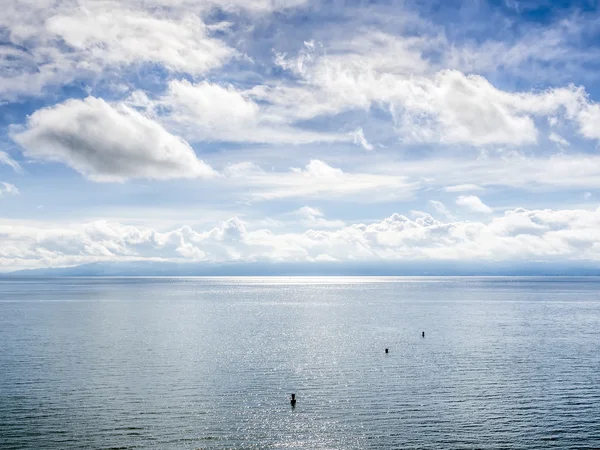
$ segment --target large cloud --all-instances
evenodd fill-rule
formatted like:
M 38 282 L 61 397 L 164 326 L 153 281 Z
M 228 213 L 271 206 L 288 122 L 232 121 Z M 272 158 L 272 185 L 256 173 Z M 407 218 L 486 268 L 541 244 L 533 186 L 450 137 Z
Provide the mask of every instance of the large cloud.
M 84 100 L 69 100 L 62 104 L 35 112 L 28 120 L 26 130 L 12 135 L 15 141 L 23 147 L 26 156 L 35 159 L 62 162 L 95 181 L 121 181 L 131 178 L 147 178 L 156 179 L 210 177 L 215 173 L 207 164 L 197 158 L 192 148 L 183 140 L 167 132 L 162 126 L 124 105 L 111 106 L 102 99 L 89 97 Z
M 101 221 L 82 224 L 47 226 L 0 224 L 0 267 L 5 270 L 24 267 L 61 266 L 94 261 L 139 260 L 146 259 L 180 261 L 304 261 L 327 260 L 349 261 L 438 260 L 533 260 L 550 258 L 600 260 L 600 208 L 595 210 L 534 210 L 516 209 L 485 222 L 440 221 L 424 213 L 414 220 L 397 213 L 376 223 L 346 225 L 330 230 L 309 230 L 297 233 L 276 233 L 267 229 L 257 229 L 235 217 L 209 230 L 197 231 L 187 226 L 164 232 L 151 229 Z
M 149 12 L 118 7 L 114 4 L 115 9 L 107 9 L 105 5 L 97 7 L 92 3 L 87 7 L 79 8 L 49 18 L 45 25 L 49 33 L 60 38 L 68 45 L 77 51 L 82 63 L 92 69 L 98 70 L 107 65 L 124 65 L 140 62 L 161 64 L 169 70 L 200 74 L 219 66 L 233 54 L 233 50 L 229 48 L 221 41 L 210 37 L 206 26 L 200 18 L 192 14 L 174 18 L 164 17 L 153 17 Z
M 40 95 L 50 86 L 58 87 L 79 79 L 93 80 L 108 72 L 110 76 L 127 66 L 144 63 L 163 66 L 166 70 L 200 75 L 220 66 L 237 53 L 229 44 L 214 36 L 216 30 L 227 28 L 227 23 L 206 25 L 205 20 L 216 9 L 223 9 L 233 13 L 266 14 L 300 5 L 305 0 L 228 0 L 224 2 L 216 0 L 125 0 L 121 1 L 71 0 L 23 0 L 5 3 L 0 18 L 0 35 L 6 45 L 0 46 L 0 99 L 13 100 L 23 96 Z
M 229 85 L 223 85 L 204 81 L 194 84 L 184 80 L 174 80 L 169 83 L 167 91 L 156 101 L 146 99 L 144 106 L 157 115 L 157 119 L 191 140 L 200 141 L 215 141 L 302 144 L 317 142 L 350 141 L 353 137 L 348 133 L 342 134 L 313 132 L 293 127 L 294 119 L 283 115 L 272 114 L 267 106 L 255 102 L 248 93 Z M 144 94 L 136 92 L 132 96 L 133 102 L 143 98 Z M 161 113 L 156 113 L 157 108 Z
M 335 114 L 358 109 L 368 110 L 372 106 L 382 106 L 390 110 L 400 136 L 406 141 L 450 144 L 523 146 L 537 144 L 540 133 L 536 124 L 538 118 L 559 115 L 577 124 L 581 135 L 588 138 L 599 138 L 592 127 L 597 117 L 597 105 L 589 101 L 583 89 L 571 86 L 538 92 L 534 91 L 509 92 L 498 88 L 481 75 L 467 74 L 455 69 L 436 70 L 436 65 L 422 60 L 428 46 L 420 40 L 386 35 L 374 40 L 366 36 L 362 45 L 348 45 L 341 51 L 328 53 L 312 42 L 305 43 L 305 47 L 295 58 L 281 53 L 274 59 L 278 65 L 294 74 L 298 81 L 297 85 L 268 87 L 259 85 L 252 90 L 256 99 L 271 102 L 273 112 L 304 118 Z M 398 46 L 404 48 L 413 64 L 395 65 L 388 62 Z

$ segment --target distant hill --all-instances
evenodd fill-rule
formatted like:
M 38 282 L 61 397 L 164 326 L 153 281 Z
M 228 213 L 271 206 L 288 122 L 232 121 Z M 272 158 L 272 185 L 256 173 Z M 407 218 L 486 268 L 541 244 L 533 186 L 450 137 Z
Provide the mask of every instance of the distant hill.
M 93 263 L 64 268 L 47 268 L 17 271 L 3 274 L 2 277 L 83 277 L 106 276 L 320 276 L 489 276 L 583 276 L 600 275 L 600 264 L 589 262 L 494 262 L 480 261 L 458 262 L 438 261 L 428 262 L 424 261 L 339 263 L 331 262 L 305 263 L 274 263 L 252 262 L 226 263 L 180 263 L 141 261 L 139 262 L 109 262 Z

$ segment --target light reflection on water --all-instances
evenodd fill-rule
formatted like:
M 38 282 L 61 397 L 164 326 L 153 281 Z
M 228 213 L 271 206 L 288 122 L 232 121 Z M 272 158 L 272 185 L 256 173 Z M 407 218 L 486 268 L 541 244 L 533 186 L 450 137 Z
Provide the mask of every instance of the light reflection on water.
M 254 448 L 600 448 L 600 304 L 598 279 L 434 278 L 283 278 L 83 279 L 0 281 L 0 448 Z M 289 393 L 299 396 L 295 409 L 290 408 Z

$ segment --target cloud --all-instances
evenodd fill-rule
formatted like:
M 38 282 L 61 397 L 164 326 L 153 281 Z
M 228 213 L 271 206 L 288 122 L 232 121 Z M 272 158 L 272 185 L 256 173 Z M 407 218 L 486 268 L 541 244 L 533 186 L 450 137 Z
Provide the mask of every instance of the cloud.
M 479 191 L 483 190 L 483 188 L 475 184 L 459 184 L 461 185 L 448 186 L 444 188 L 444 191 L 449 192 L 460 192 L 475 191 Z
M 572 189 L 592 190 L 600 187 L 600 156 L 582 153 L 560 154 L 545 156 L 527 156 L 518 153 L 503 155 L 499 157 L 485 156 L 474 158 L 466 157 L 433 157 L 424 159 L 387 161 L 365 166 L 366 170 L 380 174 L 397 174 L 406 178 L 409 182 L 419 180 L 421 185 L 434 189 L 444 189 L 448 186 L 476 185 L 485 189 L 492 187 L 501 187 L 538 192 L 544 191 L 548 192 Z
M 136 1 L 122 2 L 81 0 L 75 5 L 72 1 L 60 0 L 55 2 L 41 1 L 10 2 L 3 11 L 0 27 L 6 30 L 7 44 L 2 50 L 8 57 L 0 58 L 0 99 L 14 100 L 23 96 L 42 95 L 48 87 L 59 87 L 80 79 L 94 83 L 105 71 L 110 71 L 109 76 L 129 65 L 157 64 L 170 71 L 182 71 L 194 74 L 201 74 L 222 64 L 235 55 L 235 51 L 220 40 L 210 36 L 210 31 L 198 13 L 204 8 L 187 9 L 159 2 L 152 6 Z
M 7 153 L 0 151 L 0 164 L 4 164 L 9 166 L 13 168 L 14 171 L 20 172 L 21 170 L 21 166 L 8 155 Z
M 315 261 L 319 260 L 358 261 L 441 260 L 526 260 L 549 259 L 600 260 L 600 210 L 529 210 L 519 208 L 505 212 L 502 216 L 480 222 L 464 221 L 439 221 L 423 213 L 413 220 L 399 214 L 394 214 L 382 220 L 367 224 L 360 223 L 345 225 L 329 230 L 310 230 L 294 233 L 286 232 L 276 233 L 268 229 L 249 230 L 246 223 L 234 217 L 204 231 L 198 231 L 186 226 L 162 232 L 150 228 L 103 221 L 69 224 L 17 225 L 0 219 L 0 268 L 6 270 L 28 267 L 55 267 L 97 261 L 158 260 L 178 261 Z
M 493 86 L 484 77 L 473 75 L 466 75 L 454 70 L 443 70 L 430 79 L 424 79 L 411 83 L 400 99 L 391 106 L 399 127 L 409 139 L 419 141 L 437 141 L 448 144 L 488 145 L 492 144 L 517 145 L 531 144 L 537 142 L 537 130 L 532 118 L 511 107 L 503 98 L 504 94 Z M 415 95 L 411 90 L 417 90 Z
M 49 18 L 44 25 L 50 34 L 59 38 L 71 48 L 76 51 L 81 62 L 95 71 L 99 71 L 106 65 L 127 65 L 137 63 L 157 63 L 172 71 L 185 72 L 197 75 L 219 66 L 234 55 L 234 51 L 219 40 L 210 37 L 207 27 L 199 16 L 187 13 L 177 14 L 173 17 L 158 17 L 147 11 L 119 7 L 120 3 L 113 3 L 111 8 L 102 3 L 87 2 L 86 6 L 68 10 Z
M 222 170 L 224 177 L 216 180 L 233 193 L 248 201 L 289 199 L 294 198 L 303 199 L 307 202 L 316 200 L 341 201 L 364 203 L 410 200 L 423 201 L 424 192 L 437 191 L 463 194 L 477 193 L 490 189 L 500 196 L 504 189 L 539 193 L 544 192 L 559 192 L 565 189 L 586 191 L 600 188 L 600 156 L 590 155 L 568 155 L 562 154 L 549 157 L 527 157 L 519 155 L 473 158 L 464 157 L 399 160 L 383 159 L 375 162 L 370 158 L 371 154 L 363 153 L 347 168 L 342 169 L 319 159 L 312 160 L 307 164 L 287 170 L 280 168 L 264 169 L 251 162 L 231 164 Z
M 19 190 L 15 185 L 5 182 L 0 182 L 0 198 L 4 195 L 19 195 Z
M 186 80 L 174 80 L 169 83 L 167 91 L 155 101 L 149 101 L 145 107 L 150 108 L 159 120 L 169 128 L 177 131 L 192 141 L 214 141 L 299 144 L 319 142 L 350 141 L 353 137 L 340 133 L 313 132 L 294 127 L 295 118 L 284 115 L 271 113 L 267 99 L 259 104 L 253 100 L 252 95 L 231 85 L 212 83 L 205 81 L 194 84 Z M 139 93 L 133 100 L 139 104 Z
M 50 88 L 58 88 L 79 79 L 93 83 L 102 80 L 103 76 L 111 77 L 128 66 L 157 65 L 169 71 L 199 76 L 220 67 L 231 59 L 242 55 L 215 34 L 228 28 L 228 22 L 214 23 L 214 17 L 223 12 L 236 16 L 250 15 L 253 19 L 275 12 L 301 6 L 306 0 L 226 0 L 147 0 L 100 1 L 92 0 L 25 0 L 4 4 L 0 22 L 4 44 L 0 49 L 0 99 L 15 100 L 21 97 L 42 95 Z
M 434 200 L 430 200 L 429 202 L 438 213 L 444 216 L 453 220 L 455 219 L 454 217 L 447 208 L 441 201 Z
M 354 144 L 361 146 L 364 150 L 370 151 L 374 148 L 366 139 L 362 128 L 357 128 L 356 130 L 351 133 L 351 135 L 353 139 Z
M 477 212 L 489 214 L 493 212 L 491 208 L 483 203 L 479 197 L 475 196 L 459 196 L 456 200 L 456 205 L 464 207 L 472 211 Z
M 600 105 L 596 104 L 587 104 L 582 110 L 578 112 L 577 117 L 580 127 L 580 133 L 587 138 L 600 140 L 600 130 L 597 125 L 600 121 Z
M 238 164 L 223 171 L 229 175 L 230 186 L 241 188 L 254 200 L 270 200 L 290 198 L 305 198 L 327 196 L 328 199 L 342 199 L 356 201 L 380 202 L 411 198 L 418 187 L 418 183 L 409 181 L 406 177 L 401 176 L 370 173 L 346 172 L 339 168 L 333 167 L 323 161 L 314 159 L 310 161 L 304 168 L 292 168 L 287 172 L 266 172 L 251 164 Z
M 327 51 L 318 44 L 306 45 L 295 58 L 284 54 L 276 54 L 275 63 L 295 76 L 298 83 L 294 86 L 281 86 L 271 89 L 257 87 L 253 91 L 262 98 L 267 99 L 288 115 L 290 110 L 295 110 L 305 118 L 339 114 L 351 110 L 367 111 L 372 107 L 381 107 L 391 112 L 397 132 L 405 142 L 436 143 L 446 145 L 494 146 L 501 145 L 513 147 L 537 145 L 539 132 L 536 122 L 541 117 L 559 117 L 577 124 L 579 133 L 588 139 L 597 139 L 594 126 L 600 107 L 588 98 L 584 88 L 571 85 L 539 91 L 510 92 L 497 87 L 482 75 L 464 73 L 457 69 L 437 68 L 435 63 L 425 58 L 431 44 L 424 39 L 375 33 L 375 38 L 363 35 L 363 42 L 357 45 L 354 40 L 334 46 L 332 51 Z M 398 46 L 404 48 L 410 56 L 411 64 L 406 65 L 389 62 Z
M 324 228 L 337 228 L 342 227 L 346 224 L 340 220 L 327 220 L 319 209 L 305 206 L 293 212 L 292 214 L 298 217 L 301 225 L 307 228 L 317 229 Z
M 39 110 L 29 117 L 24 131 L 12 133 L 12 139 L 22 147 L 25 155 L 31 159 L 60 162 L 65 164 L 95 181 L 122 181 L 132 178 L 166 179 L 175 178 L 204 178 L 214 176 L 215 172 L 206 164 L 197 158 L 192 148 L 183 140 L 169 133 L 160 125 L 123 104 L 112 106 L 101 99 L 89 97 L 84 100 L 69 100 L 56 106 Z
M 561 146 L 565 147 L 570 145 L 570 143 L 565 139 L 561 136 L 554 132 L 551 132 L 549 136 L 549 140 Z

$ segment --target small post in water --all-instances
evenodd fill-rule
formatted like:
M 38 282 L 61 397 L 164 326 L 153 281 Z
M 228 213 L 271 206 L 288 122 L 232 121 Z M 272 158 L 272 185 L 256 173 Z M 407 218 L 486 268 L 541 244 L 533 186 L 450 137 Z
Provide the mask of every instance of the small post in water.
M 296 404 L 296 397 L 295 399 L 296 394 L 292 392 L 291 397 L 290 403 L 293 408 Z
M 422 335 L 423 339 L 425 337 L 425 333 L 423 330 Z
M 388 348 L 385 348 L 385 352 L 387 355 L 389 351 Z

